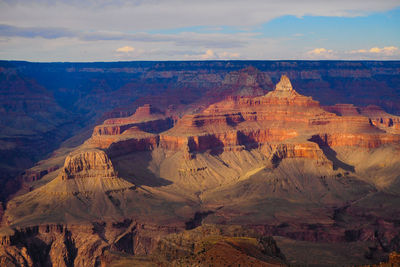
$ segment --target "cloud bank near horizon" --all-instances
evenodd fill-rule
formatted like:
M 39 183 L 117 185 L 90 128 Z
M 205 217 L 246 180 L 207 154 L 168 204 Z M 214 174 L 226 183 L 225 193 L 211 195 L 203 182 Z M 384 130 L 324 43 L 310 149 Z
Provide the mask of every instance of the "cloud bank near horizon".
M 307 1 L 283 0 L 278 2 L 271 0 L 250 0 L 245 2 L 236 0 L 206 1 L 160 0 L 136 0 L 132 1 L 118 0 L 90 0 L 86 1 L 70 0 L 0 0 L 0 58 L 39 61 L 84 61 L 206 59 L 399 59 L 400 34 L 397 28 L 400 13 L 398 0 L 377 1 L 367 0 Z M 134 48 L 131 52 L 128 47 Z

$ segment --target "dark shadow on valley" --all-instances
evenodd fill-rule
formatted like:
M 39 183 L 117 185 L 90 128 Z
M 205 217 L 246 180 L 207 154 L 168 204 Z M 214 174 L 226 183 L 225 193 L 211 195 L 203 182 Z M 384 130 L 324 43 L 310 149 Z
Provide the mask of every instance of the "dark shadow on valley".
M 346 171 L 355 172 L 355 170 L 354 166 L 348 164 L 342 161 L 337 158 L 337 154 L 324 140 L 323 141 L 319 135 L 314 135 L 309 139 L 307 140 L 317 144 L 323 152 L 326 157 L 333 163 L 333 169 L 336 170 L 339 168 L 341 168 Z
M 201 212 L 197 212 L 193 215 L 195 216 L 189 220 L 190 221 L 185 222 L 185 229 L 187 230 L 191 230 L 197 228 L 197 227 L 202 225 L 203 220 L 209 215 L 214 213 L 215 212 L 210 210 L 208 211 Z
M 134 152 L 126 155 L 114 157 L 111 158 L 114 168 L 117 173 L 118 177 L 122 178 L 128 181 L 133 183 L 137 186 L 141 186 L 158 187 L 170 185 L 173 183 L 166 179 L 159 177 L 148 169 L 149 164 L 152 159 L 152 151 L 141 151 L 139 152 Z
M 194 138 L 189 138 L 188 142 L 189 152 L 189 153 L 193 153 L 200 152 L 209 151 L 211 155 L 217 156 L 223 153 L 224 149 L 224 143 L 214 135 L 210 134 L 210 135 L 199 136 L 199 142 L 197 143 L 192 139 Z
M 237 132 L 237 137 L 239 145 L 243 145 L 245 148 L 245 149 L 249 151 L 258 147 L 259 146 L 258 141 L 254 139 L 254 137 L 246 135 L 246 134 L 240 131 Z

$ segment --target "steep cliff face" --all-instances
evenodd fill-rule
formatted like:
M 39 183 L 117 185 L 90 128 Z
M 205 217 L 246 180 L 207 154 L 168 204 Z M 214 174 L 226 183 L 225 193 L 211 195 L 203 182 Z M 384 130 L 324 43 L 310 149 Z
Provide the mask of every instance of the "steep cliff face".
M 191 115 L 186 115 L 176 121 L 172 128 L 172 119 L 162 119 L 162 112 L 154 109 L 149 105 L 139 108 L 135 114 L 128 118 L 112 119 L 106 120 L 104 124 L 96 127 L 91 138 L 86 143 L 95 147 L 108 148 L 108 153 L 114 157 L 141 151 L 152 151 L 158 148 L 171 153 L 182 153 L 184 161 L 194 159 L 198 153 L 207 152 L 217 156 L 224 152 L 258 149 L 275 165 L 285 158 L 308 158 L 321 162 L 332 162 L 326 166 L 333 166 L 332 160 L 325 155 L 331 148 L 340 147 L 361 147 L 372 149 L 388 144 L 399 144 L 400 136 L 394 131 L 385 131 L 383 126 L 378 127 L 369 116 L 373 113 L 371 108 L 358 109 L 350 105 L 340 105 L 322 108 L 318 102 L 295 91 L 288 77 L 284 75 L 273 91 L 258 97 L 230 97 L 225 100 L 211 105 L 200 113 Z M 150 133 L 149 128 L 158 129 L 160 133 Z M 168 120 L 170 128 L 161 129 Z M 390 116 L 381 112 L 377 116 Z
M 255 145 L 265 143 L 276 142 L 309 136 L 306 140 L 312 137 L 311 131 L 319 134 L 325 145 L 333 146 L 361 146 L 371 148 L 375 148 L 388 143 L 399 143 L 399 136 L 390 131 L 386 133 L 372 123 L 371 119 L 360 114 L 356 116 L 337 116 L 322 109 L 318 102 L 309 97 L 302 96 L 294 90 L 287 76 L 283 76 L 274 91 L 270 92 L 264 96 L 248 98 L 244 97 L 236 98 L 230 98 L 222 102 L 211 105 L 200 114 L 192 115 L 187 115 L 177 122 L 176 126 L 168 131 L 160 135 L 162 147 L 176 149 L 180 146 L 188 146 L 188 151 L 202 151 L 217 147 L 225 147 L 250 144 Z M 180 141 L 178 136 L 182 136 Z
M 275 240 L 271 237 L 267 236 L 263 236 L 251 230 L 247 230 L 240 226 L 227 226 L 205 225 L 192 230 L 176 234 L 168 235 L 159 241 L 155 254 L 161 255 L 165 259 L 173 266 L 192 265 L 197 264 L 203 266 L 210 266 L 232 265 L 234 264 L 260 266 L 285 266 L 285 257 L 277 246 Z
M 63 170 L 59 174 L 62 180 L 75 179 L 90 179 L 90 178 L 100 174 L 102 176 L 107 178 L 116 176 L 111 162 L 103 151 L 99 150 L 92 150 L 70 155 L 66 158 Z
M 186 193 L 192 194 L 218 186 L 225 186 L 248 178 L 262 170 L 272 170 L 288 160 L 306 160 L 321 169 L 321 177 L 333 177 L 340 174 L 336 170 L 355 173 L 355 168 L 339 159 L 334 149 L 345 147 L 376 149 L 385 145 L 399 145 L 400 136 L 394 133 L 387 132 L 371 123 L 371 119 L 361 114 L 356 116 L 344 114 L 343 110 L 351 110 L 351 106 L 341 105 L 342 113 L 337 110 L 333 113 L 326 111 L 312 98 L 299 94 L 293 87 L 287 76 L 283 76 L 274 91 L 258 97 L 230 97 L 220 102 L 211 105 L 198 114 L 186 115 L 176 121 L 173 127 L 159 133 L 151 133 L 142 127 L 143 123 L 158 122 L 159 116 L 149 120 L 152 115 L 151 106 L 144 106 L 142 116 L 134 115 L 128 118 L 107 120 L 101 127 L 126 126 L 126 130 L 116 133 L 99 133 L 96 129 L 87 144 L 97 146 L 93 140 L 98 137 L 99 147 L 107 147 L 107 152 L 116 162 L 122 176 L 142 184 L 158 184 L 167 185 L 171 183 L 180 190 L 185 189 Z M 290 191 L 305 185 L 303 181 L 295 181 L 282 187 Z M 281 186 L 279 178 L 276 185 Z
M 390 114 L 386 113 L 381 107 L 371 105 L 366 107 L 357 107 L 351 104 L 337 104 L 334 106 L 330 106 L 324 107 L 325 110 L 336 113 L 340 116 L 361 116 L 369 118 L 370 123 L 378 128 L 390 133 L 400 134 L 400 117 Z
M 179 118 L 172 108 L 166 113 L 145 105 L 128 118 L 111 118 L 95 128 L 90 139 L 67 156 L 63 167 L 53 176 L 46 174 L 34 190 L 9 201 L 3 220 L 13 231 L 34 231 L 29 227 L 48 224 L 75 225 L 89 225 L 97 222 L 92 234 L 87 233 L 86 239 L 94 244 L 79 240 L 79 231 L 68 236 L 47 237 L 35 234 L 36 238 L 51 246 L 47 248 L 49 257 L 60 264 L 74 258 L 70 248 L 73 243 L 79 253 L 91 253 L 91 263 L 104 256 L 103 251 L 117 248 L 128 253 L 146 253 L 155 248 L 155 239 L 144 237 L 132 245 L 133 232 L 129 230 L 126 234 L 108 235 L 106 229 L 98 224 L 122 221 L 127 218 L 144 225 L 154 225 L 154 231 L 164 233 L 157 225 L 170 225 L 181 230 L 185 222 L 194 223 L 197 214 L 201 221 L 222 224 L 234 224 L 249 225 L 258 231 L 306 241 L 346 242 L 351 239 L 378 243 L 386 238 L 396 240 L 396 222 L 390 219 L 398 213 L 394 204 L 380 208 L 388 197 L 392 204 L 399 200 L 400 184 L 398 174 L 400 163 L 400 136 L 387 123 L 373 124 L 372 107 L 358 109 L 348 105 L 322 108 L 318 102 L 297 92 L 287 76 L 282 76 L 274 90 L 260 96 L 233 96 L 211 105 L 193 114 L 187 114 Z M 37 262 L 27 245 L 12 243 L 13 233 L 3 234 L 7 246 L 2 259 L 12 262 Z M 217 255 L 218 250 L 223 249 L 230 253 L 239 253 L 236 249 L 247 242 L 222 238 L 216 247 L 206 247 L 206 255 Z M 181 253 L 170 248 L 164 242 L 166 254 Z M 246 83 L 261 86 L 256 80 L 246 78 Z M 75 255 L 74 262 L 84 265 L 83 259 Z M 384 251 L 388 246 L 377 244 L 377 250 Z M 244 253 L 239 260 L 247 258 L 250 254 Z M 362 226 L 364 230 L 362 235 L 357 232 Z M 57 258 L 56 250 L 64 257 Z M 376 118 L 387 116 L 381 112 Z M 205 260 L 201 255 L 194 260 Z
M 129 151 L 138 151 L 151 150 L 158 146 L 173 151 L 181 150 L 191 152 L 210 150 L 220 147 L 224 148 L 243 145 L 243 146 L 282 141 L 304 135 L 313 131 L 317 134 L 311 135 L 307 139 L 317 136 L 324 141 L 320 144 L 332 146 L 362 146 L 368 148 L 375 148 L 388 143 L 395 143 L 399 141 L 399 135 L 393 135 L 396 131 L 396 124 L 392 122 L 390 127 L 395 130 L 383 132 L 384 127 L 372 122 L 378 119 L 364 116 L 372 113 L 371 108 L 363 113 L 358 112 L 357 108 L 347 105 L 324 108 L 339 115 L 327 112 L 321 108 L 318 102 L 309 97 L 303 96 L 296 92 L 287 76 L 283 76 L 274 91 L 260 97 L 231 97 L 221 102 L 212 105 L 199 114 L 187 115 L 178 120 L 175 126 L 167 131 L 163 132 L 172 126 L 172 119 L 163 117 L 161 111 L 153 111 L 150 105 L 140 108 L 132 117 L 106 120 L 104 124 L 95 128 L 91 139 L 86 142 L 101 148 L 107 148 L 113 143 L 120 142 L 119 147 L 123 148 L 120 141 L 131 139 L 124 147 L 130 147 Z M 158 135 L 151 135 L 148 130 L 153 128 L 153 132 L 162 132 Z
M 149 224 L 144 225 L 128 219 L 122 221 L 106 222 L 95 222 L 87 224 L 74 225 L 48 224 L 20 229 L 16 229 L 6 235 L 0 233 L 0 266 L 63 266 L 67 267 L 72 266 L 96 266 L 100 264 L 105 250 L 110 251 L 146 255 L 153 251 L 157 248 L 157 243 L 160 238 L 168 234 L 173 233 L 181 229 L 175 227 L 167 226 L 163 227 Z
M 24 221 L 31 225 L 29 217 L 34 214 L 35 220 L 53 222 L 59 222 L 87 220 L 97 218 L 113 216 L 119 219 L 122 215 L 118 209 L 120 202 L 119 198 L 134 194 L 135 188 L 133 184 L 125 180 L 118 177 L 113 165 L 105 152 L 95 149 L 85 149 L 87 150 L 74 152 L 67 157 L 63 168 L 59 171 L 58 176 L 44 186 L 38 189 L 21 196 L 15 198 L 7 203 L 8 214 L 4 217 L 9 224 L 17 223 L 21 217 L 25 217 Z
M 18 189 L 20 183 L 14 178 L 59 146 L 64 140 L 96 121 L 100 123 L 108 118 L 132 115 L 138 107 L 150 103 L 164 111 L 173 106 L 168 116 L 198 113 L 210 104 L 229 96 L 261 96 L 275 88 L 270 80 L 277 81 L 282 74 L 286 73 L 302 94 L 311 96 L 328 106 L 337 103 L 352 103 L 358 106 L 375 105 L 381 106 L 390 113 L 399 114 L 400 107 L 399 88 L 399 62 L 360 62 L 276 61 L 237 61 L 183 62 L 128 62 L 94 63 L 37 63 L 0 61 L 1 87 L 0 105 L 2 136 L 0 136 L 1 188 L 8 188 L 0 194 L 4 198 Z M 376 124 L 388 125 L 387 130 L 395 128 L 390 126 L 391 120 L 377 117 Z
M 157 133 L 165 131 L 173 126 L 173 118 L 165 116 L 165 114 L 147 104 L 146 105 L 139 107 L 133 115 L 125 118 L 114 118 L 105 120 L 103 124 L 95 127 L 92 136 L 86 143 L 92 147 L 107 148 L 113 143 L 122 142 L 125 140 L 130 139 L 129 144 L 124 147 L 135 147 L 131 149 L 145 150 L 149 150 L 158 144 L 158 136 L 151 133 Z
M 275 241 L 272 237 L 261 235 L 251 230 L 247 230 L 240 226 L 203 225 L 193 230 L 189 230 L 176 234 L 171 234 L 164 237 L 159 241 L 155 250 L 150 256 L 134 256 L 120 253 L 106 252 L 101 259 L 102 266 L 119 266 L 123 265 L 132 266 L 211 266 L 236 265 L 234 264 L 260 266 L 286 266 L 285 257 L 281 252 Z

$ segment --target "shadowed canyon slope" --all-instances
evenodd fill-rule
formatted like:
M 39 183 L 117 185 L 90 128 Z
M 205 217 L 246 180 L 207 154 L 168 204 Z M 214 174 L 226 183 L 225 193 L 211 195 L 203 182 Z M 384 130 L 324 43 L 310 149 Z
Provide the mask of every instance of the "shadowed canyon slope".
M 217 90 L 212 90 L 193 100 L 195 104 L 171 106 L 167 103 L 146 103 L 127 116 L 107 119 L 95 126 L 90 137 L 82 144 L 73 148 L 59 150 L 33 168 L 31 172 L 48 171 L 36 181 L 26 180 L 20 192 L 8 202 L 4 213 L 1 240 L 0 260 L 19 264 L 32 262 L 48 265 L 56 263 L 60 266 L 105 264 L 111 260 L 141 261 L 128 255 L 152 255 L 159 258 L 142 258 L 146 263 L 173 260 L 177 266 L 199 262 L 206 264 L 221 264 L 210 257 L 220 257 L 228 262 L 227 254 L 238 254 L 238 261 L 277 264 L 363 264 L 379 262 L 388 252 L 400 249 L 400 209 L 400 117 L 388 113 L 376 106 L 358 107 L 352 104 L 322 105 L 311 97 L 301 94 L 285 74 L 274 87 L 266 74 L 251 68 L 246 70 L 230 73 Z M 222 225 L 240 225 L 257 233 L 242 233 L 236 236 L 213 227 L 195 228 L 203 224 Z M 302 247 L 309 247 L 309 253 L 317 255 L 311 262 L 305 253 L 300 253 Z M 128 258 L 120 258 L 114 253 L 126 253 Z M 208 240 L 203 231 L 216 235 Z M 231 92 L 225 95 L 225 88 L 231 88 Z M 264 236 L 277 236 L 275 241 Z M 339 255 L 332 255 L 329 251 L 336 251 Z M 192 231 L 175 234 L 186 229 Z M 279 246 L 286 258 L 277 250 Z
M 356 106 L 378 105 L 388 112 L 394 114 L 400 114 L 399 62 L 335 61 L 217 61 L 195 62 L 133 62 L 95 63 L 35 63 L 11 61 L 0 61 L 0 186 L 6 190 L 1 191 L 2 201 L 15 192 L 24 178 L 20 174 L 48 155 L 66 139 L 79 133 L 89 132 L 90 128 L 107 118 L 128 116 L 133 114 L 137 107 L 147 104 L 152 104 L 164 111 L 181 115 L 189 112 L 196 113 L 207 107 L 211 103 L 219 101 L 228 96 L 261 96 L 271 90 L 282 74 L 286 73 L 300 93 L 311 96 L 325 105 L 333 105 L 337 103 L 350 103 Z M 43 173 L 28 173 L 28 179 L 35 179 Z M 82 138 L 76 138 L 67 145 L 75 145 L 85 138 L 84 134 Z

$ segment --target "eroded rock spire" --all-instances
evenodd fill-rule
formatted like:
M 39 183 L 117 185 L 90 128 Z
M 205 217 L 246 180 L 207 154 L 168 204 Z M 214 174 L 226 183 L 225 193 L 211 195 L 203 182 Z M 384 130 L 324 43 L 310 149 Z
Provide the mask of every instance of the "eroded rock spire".
M 293 91 L 293 88 L 289 78 L 285 75 L 282 75 L 280 80 L 279 82 L 276 86 L 275 90 L 280 91 Z

